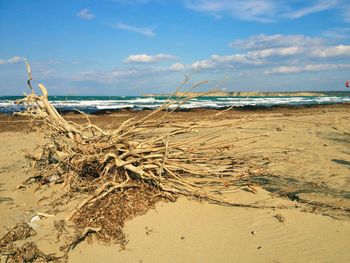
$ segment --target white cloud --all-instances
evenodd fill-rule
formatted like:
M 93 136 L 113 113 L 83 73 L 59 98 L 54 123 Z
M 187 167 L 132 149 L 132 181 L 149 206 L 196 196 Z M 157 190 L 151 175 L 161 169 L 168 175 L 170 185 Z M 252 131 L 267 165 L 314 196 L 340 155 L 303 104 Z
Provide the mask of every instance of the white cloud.
M 211 60 L 200 60 L 202 61 L 197 61 L 193 63 L 192 63 L 191 67 L 195 70 L 213 69 L 214 69 L 216 65 L 214 64 L 216 63 Z
M 350 64 L 308 64 L 310 65 L 300 66 L 282 66 L 276 67 L 270 70 L 265 71 L 265 74 L 292 74 L 306 72 L 315 72 L 331 70 L 338 69 L 346 69 L 350 68 Z
M 247 57 L 258 58 L 265 58 L 275 56 L 288 56 L 302 53 L 304 50 L 303 48 L 296 46 L 290 46 L 292 47 L 278 48 L 264 49 L 262 50 L 250 51 L 247 53 Z
M 185 70 L 187 68 L 186 65 L 185 65 L 181 63 L 174 63 L 176 64 L 172 64 L 171 67 L 170 65 L 168 69 L 171 71 L 176 72 Z
M 187 7 L 193 10 L 199 11 L 206 12 L 217 15 L 221 13 L 227 13 L 233 16 L 243 20 L 262 22 L 269 22 L 273 20 L 266 14 L 275 14 L 279 8 L 277 3 L 275 1 L 265 0 L 186 0 L 185 3 Z
M 302 67 L 292 66 L 278 66 L 280 67 L 276 67 L 271 70 L 265 71 L 265 74 L 282 74 L 297 73 L 301 71 L 302 69 Z
M 337 64 L 349 58 L 350 54 L 350 45 L 334 45 L 332 40 L 318 38 L 314 38 L 302 35 L 259 35 L 252 36 L 247 39 L 233 41 L 241 52 L 230 55 L 223 55 L 213 54 L 207 59 L 196 61 L 191 64 L 191 68 L 198 71 L 202 70 L 216 72 L 232 71 L 232 69 L 246 69 L 251 70 L 255 68 L 265 69 L 269 67 L 275 68 L 266 72 L 273 73 L 296 73 L 304 71 L 310 72 L 315 71 L 326 70 L 323 68 L 331 68 L 342 64 Z M 282 62 L 285 65 L 281 66 Z
M 281 19 L 297 19 L 311 14 L 333 9 L 341 9 L 345 1 L 341 0 L 320 0 L 298 1 L 267 0 L 184 0 L 186 6 L 190 9 L 216 15 L 227 14 L 242 20 L 260 22 L 272 22 Z
M 219 19 L 226 15 L 234 17 L 241 20 L 266 23 L 289 19 L 299 19 L 306 16 L 330 10 L 336 10 L 338 14 L 343 17 L 344 21 L 350 23 L 350 6 L 348 0 L 310 0 L 306 1 L 298 0 L 218 0 L 180 0 L 176 1 L 172 0 L 109 0 L 121 4 L 151 4 L 149 3 L 162 4 L 180 2 L 187 8 L 195 11 L 207 13 L 217 19 Z
M 90 20 L 94 18 L 95 18 L 95 14 L 93 14 L 93 13 L 88 10 L 90 9 L 85 8 L 81 10 L 77 13 L 77 16 L 83 19 Z
M 247 53 L 228 55 L 223 56 L 215 54 L 211 55 L 210 59 L 206 60 L 198 61 L 193 63 L 193 68 L 198 69 L 222 68 L 223 69 L 227 68 L 231 68 L 239 66 L 262 66 L 271 63 L 271 58 L 280 56 L 281 57 L 292 56 L 300 54 L 304 51 L 302 48 L 296 47 L 287 47 L 285 48 L 278 48 L 258 50 L 252 50 L 247 52 Z
M 294 10 L 285 14 L 286 17 L 295 19 L 296 18 L 300 18 L 307 15 L 320 12 L 323 11 L 334 8 L 339 4 L 339 1 L 337 0 L 322 0 L 314 2 L 312 5 L 310 5 L 305 7 L 299 8 L 301 9 Z
M 215 54 L 211 56 L 211 60 L 217 63 L 234 63 L 252 65 L 259 65 L 263 64 L 263 61 L 258 59 L 257 57 L 248 56 L 245 54 L 238 54 L 223 56 L 217 55 Z
M 214 71 L 220 70 L 224 71 L 224 70 L 236 68 L 243 66 L 259 66 L 265 64 L 266 62 L 257 57 L 249 56 L 246 54 L 238 54 L 222 56 L 220 55 L 214 54 L 212 55 L 211 55 L 210 59 L 206 59 L 193 62 L 190 67 L 194 70 L 198 71 L 207 70 L 216 70 Z
M 350 28 L 348 27 L 344 27 L 340 28 L 335 28 L 324 31 L 322 34 L 325 37 L 338 40 L 349 39 L 350 37 Z M 349 10 L 349 24 L 350 22 L 350 8 Z
M 0 65 L 3 64 L 1 65 L 8 64 L 14 64 L 20 62 L 24 60 L 24 58 L 18 56 L 14 56 L 16 57 L 13 57 L 7 60 L 0 59 Z
M 321 39 L 323 38 L 310 37 L 302 35 L 283 35 L 279 34 L 273 35 L 265 35 L 261 34 L 252 36 L 247 39 L 239 39 L 230 43 L 230 46 L 241 51 L 247 51 L 246 53 L 233 55 L 236 57 L 239 56 L 246 59 L 261 59 L 280 56 L 281 57 L 292 56 L 296 59 L 299 55 L 305 58 L 309 57 L 328 58 L 344 56 L 350 56 L 350 45 L 334 45 L 333 40 Z
M 138 27 L 130 25 L 123 23 L 118 23 L 114 25 L 111 26 L 114 28 L 119 29 L 136 33 L 149 37 L 154 37 L 155 35 L 152 28 L 146 27 Z
M 314 38 L 302 35 L 286 35 L 278 34 L 270 35 L 261 34 L 257 35 L 253 35 L 247 39 L 239 39 L 234 41 L 230 43 L 230 47 L 238 49 L 253 50 L 267 49 L 276 48 L 288 47 L 293 46 L 317 46 L 323 44 L 324 40 L 320 38 Z
M 329 57 L 334 57 L 343 56 L 345 57 L 350 56 L 350 45 L 337 45 L 339 46 L 324 47 L 317 49 L 311 51 L 311 55 L 318 57 L 326 58 Z
M 195 11 L 207 13 L 216 19 L 221 19 L 223 16 L 228 15 L 241 20 L 265 23 L 274 22 L 281 20 L 292 19 L 298 19 L 310 15 L 330 10 L 335 10 L 342 16 L 345 21 L 350 23 L 350 6 L 348 0 L 310 0 L 306 1 L 298 0 L 218 0 L 180 0 L 176 1 L 172 0 L 108 0 L 121 4 L 164 4 L 178 2 L 182 3 L 187 8 Z
M 173 55 L 165 54 L 160 53 L 162 54 L 153 55 L 143 54 L 139 54 L 131 55 L 124 60 L 124 63 L 156 63 L 164 61 L 173 60 L 177 58 Z

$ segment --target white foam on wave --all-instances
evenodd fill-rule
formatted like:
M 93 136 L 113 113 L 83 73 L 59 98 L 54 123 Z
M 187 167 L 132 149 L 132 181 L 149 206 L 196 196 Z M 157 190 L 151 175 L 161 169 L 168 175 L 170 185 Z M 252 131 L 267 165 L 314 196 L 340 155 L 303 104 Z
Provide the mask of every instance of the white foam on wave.
M 137 109 L 155 109 L 163 105 L 161 104 L 163 103 L 160 103 L 156 104 L 122 104 L 110 105 L 96 106 L 97 109 L 101 110 L 105 110 L 122 109 L 130 108 Z
M 14 101 L 4 101 L 0 102 L 0 107 L 7 107 L 16 105 Z
M 97 109 L 102 110 L 106 110 L 110 109 L 110 110 L 114 109 L 118 109 L 129 108 L 133 106 L 129 104 L 119 104 L 117 105 L 103 105 L 99 106 L 101 105 L 96 106 Z
M 333 103 L 337 103 L 348 102 L 350 101 L 350 97 L 270 97 L 248 98 L 239 98 L 219 98 L 219 105 L 252 105 L 250 106 L 258 105 L 264 106 L 265 105 L 296 105 L 300 104 L 301 105 L 310 104 Z
M 57 106 L 76 107 L 83 106 L 87 106 L 91 107 L 100 105 L 103 106 L 101 105 L 119 104 L 117 103 L 126 102 L 123 100 L 80 100 L 82 101 L 76 100 L 67 100 L 63 101 L 51 101 L 52 105 Z
M 215 108 L 220 106 L 216 103 L 212 101 L 189 101 L 189 102 L 180 106 L 180 108 L 190 109 L 191 108 Z
M 249 106 L 264 106 L 287 105 L 306 105 L 332 103 L 350 103 L 350 97 L 342 97 L 328 96 L 326 97 L 236 97 L 214 98 L 198 98 L 192 99 L 179 107 L 184 109 L 205 108 L 218 108 L 234 106 L 236 107 Z M 125 99 L 105 100 L 74 100 L 70 99 L 64 100 L 55 100 L 51 101 L 54 107 L 61 109 L 72 109 L 76 108 L 84 111 L 84 109 L 89 110 L 108 110 L 130 108 L 138 110 L 147 108 L 150 109 L 154 109 L 159 107 L 167 100 L 151 97 L 126 97 Z M 0 111 L 5 112 L 17 111 L 21 109 L 21 106 L 15 104 L 15 100 L 10 100 L 0 100 Z M 178 107 L 178 105 L 171 105 L 172 108 Z
M 94 107 L 103 109 L 106 107 L 117 108 L 121 107 L 119 105 L 125 106 L 123 107 L 128 107 L 137 106 L 143 104 L 147 104 L 149 103 L 151 105 L 157 103 L 162 103 L 165 101 L 161 100 L 156 100 L 156 99 L 152 97 L 150 98 L 135 98 L 120 100 L 70 100 L 58 101 L 60 100 L 51 101 L 52 105 L 56 107 Z
M 158 100 L 153 97 L 147 97 L 145 98 L 137 98 L 129 100 L 128 101 L 128 102 L 133 103 L 153 103 L 162 101 L 163 100 Z

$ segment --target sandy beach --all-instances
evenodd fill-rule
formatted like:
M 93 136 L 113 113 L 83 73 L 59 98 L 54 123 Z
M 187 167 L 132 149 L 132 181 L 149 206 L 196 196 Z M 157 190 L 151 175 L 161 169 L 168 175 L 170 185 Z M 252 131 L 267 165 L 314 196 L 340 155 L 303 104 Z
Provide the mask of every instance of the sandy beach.
M 158 263 L 222 263 L 240 262 L 287 263 L 350 263 L 350 0 L 301 0 L 289 1 L 267 0 L 164 0 L 50 1 L 0 0 L 0 194 L 0 263 L 30 262 L 77 263 L 113 262 Z
M 202 109 L 175 113 L 169 117 L 169 123 L 180 126 L 197 119 L 203 128 L 189 135 L 195 137 L 214 130 L 205 127 L 207 122 L 216 122 L 219 137 L 232 141 L 234 146 L 230 150 L 244 171 L 254 173 L 251 179 L 252 188 L 240 188 L 225 196 L 228 200 L 248 204 L 263 204 L 272 208 L 250 208 L 225 206 L 183 197 L 179 197 L 175 202 L 161 201 L 145 214 L 127 222 L 124 230 L 129 241 L 125 250 L 121 250 L 119 245 L 101 243 L 93 238 L 81 242 L 69 252 L 68 262 L 253 262 L 350 262 L 350 256 L 350 115 L 350 105 L 334 105 L 328 106 L 247 110 L 231 110 L 218 115 L 219 111 Z M 33 217 L 39 213 L 47 213 L 53 201 L 63 189 L 61 184 L 39 186 L 35 184 L 25 188 L 18 188 L 34 172 L 24 154 L 32 153 L 37 145 L 43 144 L 46 140 L 41 132 L 29 131 L 29 123 L 25 118 L 0 115 L 0 236 L 4 235 L 10 227 L 21 221 L 30 222 L 38 234 L 30 238 L 45 254 L 58 253 L 59 242 L 54 222 L 64 218 L 79 200 L 74 200 L 63 210 L 35 221 Z M 125 120 L 132 117 L 139 118 L 150 112 L 119 111 L 110 114 L 90 116 L 91 122 L 105 129 L 115 129 Z M 66 114 L 65 119 L 81 123 L 85 122 L 83 116 L 75 114 Z

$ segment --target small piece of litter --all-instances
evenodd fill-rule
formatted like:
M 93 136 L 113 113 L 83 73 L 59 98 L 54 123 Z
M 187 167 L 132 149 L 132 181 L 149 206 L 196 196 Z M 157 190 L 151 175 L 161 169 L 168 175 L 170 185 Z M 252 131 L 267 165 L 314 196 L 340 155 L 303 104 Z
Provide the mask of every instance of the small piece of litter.
M 39 221 L 41 219 L 40 216 L 36 215 L 37 216 L 32 217 L 30 221 L 32 223 L 36 221 Z

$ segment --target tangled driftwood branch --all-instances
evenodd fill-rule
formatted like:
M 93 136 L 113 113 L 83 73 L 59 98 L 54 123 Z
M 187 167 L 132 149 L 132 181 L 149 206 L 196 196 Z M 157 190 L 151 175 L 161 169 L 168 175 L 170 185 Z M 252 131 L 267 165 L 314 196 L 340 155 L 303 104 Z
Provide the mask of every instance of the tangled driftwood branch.
M 88 197 L 84 200 L 66 217 L 67 221 L 75 218 L 79 221 L 79 214 L 87 211 L 106 198 L 113 199 L 113 193 L 128 193 L 134 195 L 148 194 L 153 197 L 161 197 L 172 200 L 178 195 L 192 196 L 227 205 L 253 207 L 259 206 L 228 202 L 221 197 L 223 190 L 227 190 L 227 185 L 242 185 L 242 175 L 234 172 L 235 166 L 235 160 L 228 150 L 233 142 L 217 140 L 217 131 L 205 133 L 201 135 L 189 137 L 187 135 L 196 132 L 196 122 L 179 126 L 160 128 L 170 113 L 177 109 L 191 98 L 169 98 L 161 107 L 140 119 L 133 118 L 124 122 L 115 130 L 104 130 L 97 126 L 92 124 L 88 116 L 82 113 L 86 118 L 87 124 L 80 125 L 64 119 L 54 107 L 49 103 L 47 90 L 43 84 L 38 85 L 42 95 L 37 95 L 29 82 L 32 78 L 29 65 L 27 65 L 29 79 L 28 84 L 32 92 L 17 102 L 25 106 L 25 111 L 18 114 L 31 117 L 32 123 L 39 123 L 43 132 L 49 139 L 49 143 L 43 146 L 38 154 L 32 157 L 39 172 L 35 180 L 44 183 L 64 183 L 67 189 L 72 192 L 88 193 Z M 154 202 L 144 195 L 143 200 L 150 204 Z M 211 122 L 208 127 L 215 127 L 215 123 Z M 91 227 L 87 222 L 83 227 Z M 107 203 L 114 203 L 110 199 Z

